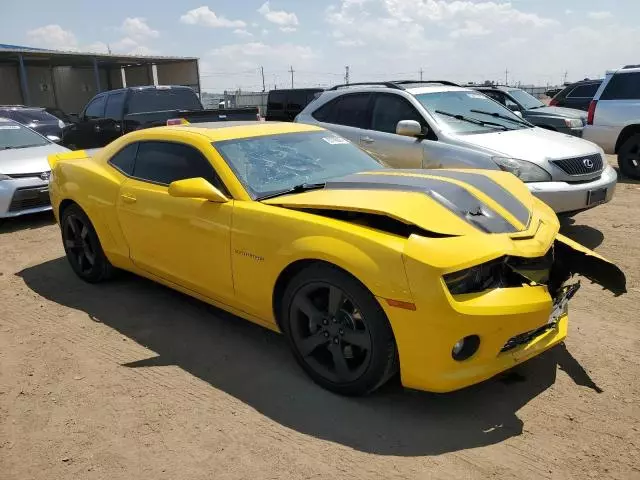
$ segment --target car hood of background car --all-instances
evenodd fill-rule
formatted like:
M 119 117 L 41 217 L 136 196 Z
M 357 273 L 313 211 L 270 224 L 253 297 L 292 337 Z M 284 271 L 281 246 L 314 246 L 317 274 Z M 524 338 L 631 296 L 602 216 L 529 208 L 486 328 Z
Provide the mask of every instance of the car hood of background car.
M 482 148 L 497 155 L 534 162 L 538 162 L 549 159 L 557 159 L 570 158 L 600 153 L 600 149 L 592 143 L 577 137 L 539 128 L 525 128 L 516 130 L 467 135 L 459 137 L 465 144 Z
M 380 216 L 422 229 L 424 234 L 451 236 L 488 233 L 515 233 L 527 229 L 532 215 L 533 198 L 526 186 L 511 174 L 499 171 L 469 170 L 382 170 L 358 173 L 327 181 L 325 188 L 265 200 L 263 203 L 301 210 L 355 212 Z
M 574 119 L 575 118 L 586 119 L 588 115 L 584 111 L 575 109 L 560 107 L 542 107 L 528 110 L 524 113 L 526 117 L 554 117 Z
M 59 153 L 68 152 L 69 150 L 54 143 L 39 147 L 17 148 L 13 148 L 6 150 L 0 150 L 0 172 L 7 175 L 23 173 L 34 173 L 47 172 L 51 169 L 47 160 L 47 156 Z
M 68 152 L 69 150 L 52 142 L 51 144 L 35 147 L 0 150 L 0 173 L 9 175 L 13 174 L 36 173 L 44 172 L 51 170 L 46 156 L 58 153 Z

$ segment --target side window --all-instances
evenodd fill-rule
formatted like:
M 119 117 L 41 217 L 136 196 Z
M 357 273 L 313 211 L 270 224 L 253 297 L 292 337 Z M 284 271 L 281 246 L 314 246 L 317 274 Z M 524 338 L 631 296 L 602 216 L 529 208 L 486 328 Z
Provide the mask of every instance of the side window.
M 136 155 L 138 148 L 139 143 L 135 143 L 129 145 L 125 147 L 113 156 L 109 161 L 110 164 L 123 173 L 129 176 L 133 175 L 134 166 Z
M 492 91 L 482 91 L 482 93 L 494 100 L 504 105 L 505 103 L 505 96 L 500 93 Z
M 105 118 L 110 119 L 117 121 L 121 120 L 123 112 L 124 102 L 125 98 L 125 94 L 124 90 L 119 92 L 111 93 L 108 96 L 106 103 Z
M 217 188 L 226 193 L 224 186 L 207 159 L 196 149 L 190 146 L 178 143 L 149 141 L 139 143 L 134 169 L 133 176 L 141 180 L 167 185 L 175 181 L 191 178 L 200 177 L 204 178 Z
M 284 105 L 286 97 L 284 92 L 275 91 L 270 93 L 268 97 L 267 110 L 273 110 L 271 111 L 280 110 L 278 111 L 284 110 Z
M 370 94 L 365 93 L 359 94 L 348 94 L 341 97 L 339 102 L 334 108 L 330 120 L 327 122 L 353 127 L 367 129 L 369 128 L 369 114 L 368 110 Z
M 640 99 L 640 72 L 636 73 L 619 73 L 614 75 L 609 82 L 602 94 L 600 100 L 613 100 Z
M 94 119 L 103 118 L 104 114 L 106 99 L 106 95 L 102 95 L 96 98 L 86 107 L 84 116 L 88 119 Z
M 377 94 L 375 97 L 375 104 L 373 110 L 371 129 L 389 133 L 395 133 L 397 124 L 400 120 L 413 120 L 417 121 L 423 126 L 425 121 L 416 109 L 405 99 L 398 95 L 390 94 Z
M 312 117 L 321 122 L 330 122 L 333 117 L 333 112 L 334 108 L 339 102 L 340 98 L 337 98 L 326 103 L 316 110 L 311 113 Z
M 502 102 L 506 107 L 513 111 L 520 111 L 520 107 L 517 103 L 507 96 L 505 95 Z
M 568 98 L 593 98 L 596 92 L 600 85 L 596 83 L 597 84 L 592 84 L 582 85 L 578 86 L 572 90 L 567 95 Z

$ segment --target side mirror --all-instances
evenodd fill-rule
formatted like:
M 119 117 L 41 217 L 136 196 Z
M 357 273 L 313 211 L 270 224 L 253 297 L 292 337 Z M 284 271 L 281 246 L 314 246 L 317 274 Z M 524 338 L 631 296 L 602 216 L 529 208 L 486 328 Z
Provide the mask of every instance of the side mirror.
M 522 118 L 523 118 L 523 116 L 522 112 L 518 110 L 519 111 L 514 111 L 514 114 L 519 117 Z
M 71 113 L 67 114 L 68 121 L 72 123 L 78 123 L 80 120 L 80 115 L 76 113 Z
M 508 104 L 507 108 L 508 107 L 511 111 L 517 112 L 521 110 L 520 109 L 518 105 L 512 104 Z
M 396 134 L 404 136 L 413 137 L 422 137 L 424 134 L 422 127 L 418 121 L 412 120 L 402 120 L 397 123 L 396 130 Z
M 225 195 L 203 178 L 199 177 L 175 181 L 170 184 L 168 190 L 169 195 L 175 197 L 202 199 L 217 203 L 225 203 L 230 200 Z

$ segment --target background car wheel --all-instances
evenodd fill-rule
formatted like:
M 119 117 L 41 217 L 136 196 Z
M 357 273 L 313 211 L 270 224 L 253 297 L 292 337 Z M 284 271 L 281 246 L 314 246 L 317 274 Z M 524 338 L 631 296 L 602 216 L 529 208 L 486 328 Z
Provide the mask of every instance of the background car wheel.
M 76 274 L 85 281 L 95 283 L 109 279 L 114 274 L 114 268 L 105 256 L 97 235 L 90 220 L 81 208 L 76 205 L 71 205 L 64 210 L 61 219 L 62 239 L 67 258 Z
M 358 280 L 336 268 L 321 263 L 307 268 L 296 275 L 286 288 L 282 304 L 281 323 L 297 361 L 315 382 L 327 389 L 345 395 L 363 395 L 371 392 L 386 382 L 398 369 L 396 346 L 391 328 L 384 312 L 374 297 Z
M 628 177 L 636 179 L 640 179 L 640 134 L 634 134 L 623 143 L 618 152 L 618 162 L 621 172 Z

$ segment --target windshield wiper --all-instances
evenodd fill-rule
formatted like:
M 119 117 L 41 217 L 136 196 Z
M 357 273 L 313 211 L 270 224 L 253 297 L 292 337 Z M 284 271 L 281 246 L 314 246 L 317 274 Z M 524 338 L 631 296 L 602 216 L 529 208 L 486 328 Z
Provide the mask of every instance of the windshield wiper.
M 504 125 L 492 122 L 482 120 L 471 117 L 467 117 L 463 115 L 459 114 L 455 114 L 439 110 L 435 110 L 435 114 L 436 113 L 447 116 L 470 123 L 482 126 L 491 126 L 500 128 L 504 130 L 511 130 Z
M 306 191 L 324 188 L 326 184 L 324 181 L 319 183 L 305 183 L 296 185 L 288 189 L 282 190 L 267 194 L 257 198 L 256 200 L 260 201 L 285 195 L 299 193 Z
M 487 115 L 488 115 L 518 124 L 529 127 L 531 126 L 529 123 L 522 120 L 516 120 L 505 115 L 495 112 L 491 112 L 479 110 L 472 109 L 471 112 L 476 113 Z

